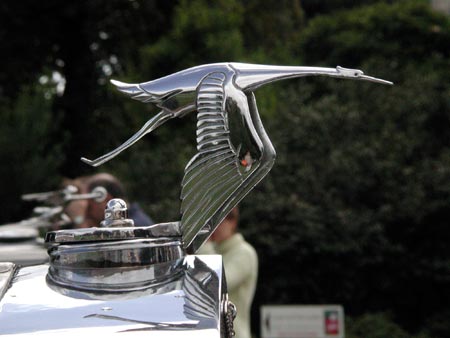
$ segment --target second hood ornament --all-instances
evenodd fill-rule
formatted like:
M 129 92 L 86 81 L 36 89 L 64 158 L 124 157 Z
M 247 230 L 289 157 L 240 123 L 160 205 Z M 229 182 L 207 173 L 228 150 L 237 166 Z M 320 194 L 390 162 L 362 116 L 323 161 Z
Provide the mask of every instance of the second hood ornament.
M 81 159 L 87 163 L 96 167 L 109 160 L 170 119 L 183 116 L 192 111 L 197 112 L 197 154 L 186 164 L 181 193 L 181 219 L 179 223 L 184 248 L 189 252 L 195 252 L 207 239 L 225 217 L 272 168 L 276 155 L 274 148 L 261 122 L 253 91 L 265 84 L 280 80 L 299 77 L 320 75 L 390 84 L 391 82 L 364 75 L 363 71 L 339 67 L 334 68 L 259 65 L 239 63 L 218 63 L 193 67 L 159 79 L 139 84 L 127 84 L 116 81 L 111 81 L 121 91 L 140 101 L 154 103 L 162 110 L 147 122 L 138 132 L 118 148 L 95 160 Z

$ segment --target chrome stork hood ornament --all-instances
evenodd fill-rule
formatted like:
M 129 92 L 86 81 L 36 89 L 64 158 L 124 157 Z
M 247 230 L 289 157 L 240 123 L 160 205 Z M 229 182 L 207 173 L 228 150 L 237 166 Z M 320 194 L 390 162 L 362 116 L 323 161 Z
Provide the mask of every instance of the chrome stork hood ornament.
M 276 154 L 273 146 L 262 125 L 257 108 L 254 91 L 263 85 L 280 80 L 299 77 L 323 75 L 333 77 L 368 81 L 385 84 L 393 84 L 388 81 L 364 75 L 363 71 L 339 67 L 333 68 L 291 66 L 278 66 L 235 63 L 217 63 L 194 67 L 151 81 L 138 84 L 128 84 L 112 80 L 113 84 L 121 91 L 140 101 L 157 105 L 162 110 L 147 122 L 137 133 L 119 147 L 93 161 L 83 158 L 81 160 L 96 167 L 109 160 L 170 119 L 183 116 L 193 111 L 197 112 L 197 153 L 186 166 L 181 190 L 181 219 L 178 224 L 182 235 L 184 248 L 191 252 L 195 252 L 209 236 L 228 213 L 269 172 L 273 165 Z

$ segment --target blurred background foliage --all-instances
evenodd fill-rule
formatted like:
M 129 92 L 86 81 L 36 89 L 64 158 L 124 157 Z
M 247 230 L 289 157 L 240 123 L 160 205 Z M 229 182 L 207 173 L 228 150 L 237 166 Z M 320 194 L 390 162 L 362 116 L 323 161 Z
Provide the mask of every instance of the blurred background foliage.
M 197 64 L 225 61 L 359 68 L 371 75 L 396 82 L 394 87 L 343 80 L 310 78 L 279 82 L 255 92 L 262 119 L 279 155 L 271 174 L 241 203 L 242 231 L 260 254 L 260 274 L 253 314 L 253 329 L 258 334 L 260 304 L 343 304 L 346 313 L 348 338 L 392 337 L 450 337 L 450 233 L 448 222 L 450 215 L 450 17 L 433 10 L 427 0 L 394 1 L 306 0 L 148 1 L 103 0 L 62 2 L 58 1 L 5 0 L 0 5 L 0 35 L 2 51 L 0 78 L 0 135 L 1 223 L 27 218 L 30 206 L 20 204 L 20 194 L 56 188 L 63 177 L 73 177 L 95 172 L 78 160 L 82 155 L 92 159 L 120 145 L 156 112 L 156 108 L 136 102 L 116 93 L 108 81 L 111 77 L 127 82 L 144 82 Z M 195 152 L 195 114 L 162 127 L 100 169 L 118 175 L 127 185 L 131 199 L 138 200 L 155 221 L 178 220 L 180 184 L 185 164 Z

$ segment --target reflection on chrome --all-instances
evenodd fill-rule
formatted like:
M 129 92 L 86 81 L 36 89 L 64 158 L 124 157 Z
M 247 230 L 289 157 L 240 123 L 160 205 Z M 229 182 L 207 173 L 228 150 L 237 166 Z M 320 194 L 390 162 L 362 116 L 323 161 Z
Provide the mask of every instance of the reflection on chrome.
M 45 204 L 33 208 L 33 216 L 24 220 L 18 222 L 0 225 L 0 262 L 12 262 L 22 266 L 41 264 L 48 261 L 48 257 L 42 239 L 38 234 L 44 230 L 68 227 L 73 225 L 72 220 L 64 213 L 64 206 L 71 201 L 92 199 L 99 202 L 104 200 L 107 195 L 105 188 L 101 187 L 94 188 L 92 192 L 85 194 L 79 194 L 77 187 L 69 185 L 62 190 L 22 195 L 22 199 L 26 201 L 33 201 Z
M 93 161 L 82 159 L 87 163 L 97 166 L 109 160 L 170 119 L 195 111 L 197 115 L 197 152 L 186 166 L 181 191 L 181 220 L 174 222 L 162 223 L 146 227 L 134 227 L 134 222 L 127 217 L 126 203 L 116 198 L 108 202 L 104 220 L 98 228 L 61 230 L 47 233 L 45 241 L 48 247 L 49 264 L 19 268 L 13 263 L 0 264 L 0 333 L 21 336 L 78 337 L 84 333 L 105 336 L 119 332 L 126 333 L 152 330 L 152 338 L 165 337 L 164 331 L 170 330 L 170 336 L 196 337 L 232 337 L 236 309 L 228 300 L 221 255 L 204 256 L 186 255 L 195 252 L 207 239 L 230 210 L 260 182 L 270 170 L 275 160 L 275 151 L 259 117 L 254 91 L 264 84 L 289 78 L 321 75 L 390 84 L 390 82 L 364 75 L 362 71 L 342 68 L 298 67 L 257 65 L 238 63 L 219 63 L 195 67 L 149 82 L 138 84 L 113 83 L 123 92 L 143 102 L 152 102 L 162 109 L 126 142 L 111 152 Z M 21 225 L 32 228 L 65 221 L 61 205 L 75 199 L 87 199 L 104 200 L 106 190 L 95 190 L 88 194 L 77 194 L 71 186 L 61 191 L 26 195 L 24 199 L 45 202 L 53 206 L 37 210 L 41 215 Z
M 197 152 L 185 167 L 185 174 L 182 182 L 180 227 L 182 231 L 183 245 L 189 253 L 194 253 L 207 239 L 229 212 L 265 177 L 272 167 L 276 156 L 275 151 L 261 121 L 254 94 L 256 89 L 266 84 L 285 79 L 310 76 L 326 76 L 359 80 L 388 84 L 393 83 L 365 75 L 362 71 L 356 69 L 290 66 L 261 65 L 229 62 L 203 65 L 194 67 L 154 80 L 137 84 L 128 84 L 113 80 L 112 83 L 121 91 L 139 101 L 154 104 L 162 110 L 153 117 L 136 133 L 116 149 L 94 160 L 81 159 L 94 167 L 105 163 L 169 120 L 193 112 L 197 113 L 197 129 L 196 134 Z
M 218 276 L 203 262 L 199 258 L 194 258 L 194 263 L 195 269 L 187 269 L 183 281 L 183 289 L 186 295 L 184 309 L 186 316 L 189 318 L 198 320 L 207 318 L 214 319 L 215 313 L 213 310 L 219 301 L 218 296 L 214 291 L 218 288 L 219 284 Z
M 159 331 L 180 331 L 180 336 L 186 337 L 187 332 L 192 332 L 195 337 L 220 337 L 221 312 L 219 297 L 224 289 L 221 256 L 186 256 L 180 266 L 180 272 L 175 279 L 136 290 L 113 292 L 102 290 L 79 290 L 57 284 L 46 278 L 48 266 L 44 265 L 20 269 L 14 279 L 9 279 L 7 290 L 0 302 L 1 334 L 34 336 L 43 334 L 47 337 L 57 336 L 62 333 L 81 334 L 87 329 L 91 332 L 109 333 L 143 331 L 154 331 L 156 338 Z M 131 280 L 135 277 L 124 267 L 122 273 L 122 281 Z M 149 271 L 142 267 L 142 274 L 152 275 Z
M 145 292 L 147 294 L 158 294 L 181 291 L 177 297 L 184 301 L 183 308 L 183 312 L 187 321 L 169 322 L 161 322 L 137 320 L 130 318 L 121 317 L 100 313 L 87 314 L 84 318 L 96 318 L 106 320 L 114 320 L 133 323 L 143 324 L 144 326 L 140 328 L 128 329 L 120 332 L 159 330 L 185 330 L 194 329 L 198 330 L 216 326 L 219 321 L 219 314 L 217 310 L 219 307 L 219 298 L 217 292 L 221 287 L 217 273 L 213 270 L 203 261 L 197 257 L 193 257 L 193 259 L 186 259 L 182 266 L 182 274 L 174 283 L 170 282 L 149 286 Z M 122 293 L 120 298 L 131 296 Z M 142 292 L 137 294 L 142 297 Z M 99 298 L 104 297 L 100 293 Z M 108 308 L 109 311 L 113 309 Z
M 109 320 L 114 320 L 127 322 L 134 323 L 143 324 L 146 326 L 142 328 L 129 329 L 118 332 L 146 331 L 151 330 L 177 330 L 184 329 L 182 330 L 193 329 L 197 329 L 197 323 L 186 322 L 176 323 L 163 323 L 147 321 L 134 320 L 120 317 L 116 316 L 112 316 L 100 314 L 92 314 L 84 317 L 85 318 L 97 318 Z
M 150 285 L 161 283 L 176 278 L 184 255 L 179 241 L 166 241 L 146 239 L 135 239 L 137 240 L 120 241 L 79 245 L 61 245 L 49 251 L 50 257 L 49 279 L 56 284 L 75 289 L 86 290 L 118 292 L 142 289 Z
M 160 226 L 140 227 L 133 227 L 133 221 L 127 218 L 127 205 L 122 199 L 113 199 L 108 202 L 105 212 L 105 219 L 101 228 L 76 229 L 55 231 L 47 233 L 46 242 L 49 247 L 50 265 L 47 279 L 54 285 L 77 290 L 87 290 L 91 292 L 103 291 L 112 292 L 125 292 L 144 289 L 151 285 L 158 286 L 178 278 L 185 254 L 177 226 L 167 223 Z M 155 229 L 159 229 L 158 236 L 155 236 Z

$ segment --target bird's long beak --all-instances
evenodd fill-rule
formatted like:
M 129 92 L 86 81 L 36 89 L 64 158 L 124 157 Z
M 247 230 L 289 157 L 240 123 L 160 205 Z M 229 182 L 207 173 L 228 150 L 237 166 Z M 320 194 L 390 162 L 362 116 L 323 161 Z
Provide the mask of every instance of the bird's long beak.
M 393 82 L 386 80 L 370 76 L 365 75 L 361 75 L 357 77 L 354 79 L 360 80 L 364 80 L 372 82 L 377 83 L 388 85 L 393 85 Z
M 363 80 L 377 83 L 389 85 L 393 85 L 393 82 L 378 78 L 377 78 L 370 76 L 364 75 L 364 73 L 360 70 L 344 68 L 337 65 L 336 69 L 337 73 L 336 77 L 344 78 L 348 78 L 358 80 Z
M 243 91 L 252 91 L 265 84 L 285 79 L 309 76 L 317 76 L 321 75 L 342 78 L 346 78 L 358 80 L 364 80 L 384 84 L 392 85 L 392 82 L 365 75 L 361 70 L 344 68 L 339 66 L 335 68 L 314 67 L 292 66 L 280 66 L 233 63 L 232 66 L 235 70 L 237 75 L 234 81 Z
M 115 157 L 120 153 L 134 144 L 147 134 L 155 129 L 172 117 L 172 115 L 166 111 L 163 110 L 151 119 L 137 132 L 121 145 L 115 149 L 108 153 L 94 160 L 90 160 L 86 158 L 82 157 L 81 160 L 86 163 L 92 166 L 96 167 L 110 160 Z

